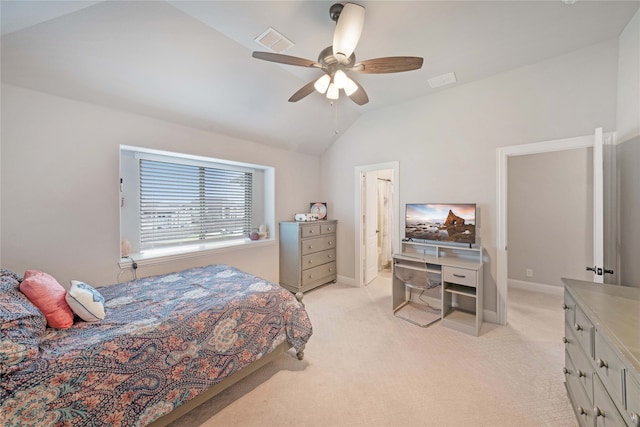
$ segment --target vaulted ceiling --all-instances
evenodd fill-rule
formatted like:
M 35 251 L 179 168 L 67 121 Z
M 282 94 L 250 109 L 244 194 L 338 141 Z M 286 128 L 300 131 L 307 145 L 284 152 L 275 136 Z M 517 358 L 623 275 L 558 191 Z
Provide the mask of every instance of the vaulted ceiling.
M 358 59 L 405 55 L 425 57 L 422 69 L 398 74 L 358 75 L 358 80 L 369 94 L 370 102 L 360 107 L 343 96 L 333 104 L 317 92 L 293 104 L 286 100 L 302 86 L 321 75 L 320 70 L 276 64 L 251 58 L 252 50 L 266 50 L 254 40 L 270 26 L 295 43 L 285 54 L 316 60 L 320 51 L 331 44 L 335 25 L 328 15 L 333 1 L 3 1 L 0 5 L 2 38 L 1 55 L 3 82 L 38 91 L 127 111 L 315 155 L 322 153 L 363 113 L 431 94 L 617 37 L 639 7 L 640 1 L 358 1 L 366 10 L 364 30 L 355 52 Z M 426 80 L 454 71 L 458 83 L 433 90 Z

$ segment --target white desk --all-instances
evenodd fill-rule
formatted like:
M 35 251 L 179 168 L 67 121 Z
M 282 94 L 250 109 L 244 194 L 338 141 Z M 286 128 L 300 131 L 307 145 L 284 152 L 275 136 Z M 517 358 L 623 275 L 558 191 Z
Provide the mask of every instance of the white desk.
M 411 242 L 403 242 L 403 253 L 393 254 L 393 283 L 392 294 L 394 314 L 398 315 L 411 301 L 414 289 L 424 293 L 429 305 L 441 308 L 440 318 L 443 325 L 478 337 L 482 322 L 483 306 L 482 269 L 482 248 L 470 248 L 449 247 Z

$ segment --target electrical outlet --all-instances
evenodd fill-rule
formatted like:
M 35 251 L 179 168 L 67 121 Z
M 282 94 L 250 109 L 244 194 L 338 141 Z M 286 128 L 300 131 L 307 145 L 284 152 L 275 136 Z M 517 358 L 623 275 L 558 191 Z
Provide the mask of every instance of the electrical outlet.
M 526 271 L 526 277 L 533 277 L 533 270 L 529 268 L 527 268 Z

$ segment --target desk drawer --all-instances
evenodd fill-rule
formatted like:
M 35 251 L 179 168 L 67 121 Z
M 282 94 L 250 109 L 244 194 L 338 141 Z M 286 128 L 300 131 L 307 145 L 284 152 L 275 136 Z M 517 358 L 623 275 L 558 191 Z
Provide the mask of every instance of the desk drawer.
M 301 242 L 302 248 L 302 255 L 306 255 L 308 254 L 326 250 L 335 248 L 335 236 L 329 236 L 313 239 L 306 239 Z
M 336 250 L 332 249 L 325 251 L 310 254 L 302 257 L 302 264 L 301 268 L 304 270 L 318 266 L 335 260 Z
M 612 398 L 618 406 L 624 407 L 624 382 L 623 384 L 624 368 L 622 362 L 610 346 L 604 339 L 601 332 L 596 329 L 595 334 L 594 350 L 596 371 L 600 378 L 603 382 Z
M 474 270 L 461 268 L 457 267 L 453 267 L 445 266 L 443 269 L 443 281 L 459 284 L 467 286 L 476 287 L 477 285 L 477 272 Z

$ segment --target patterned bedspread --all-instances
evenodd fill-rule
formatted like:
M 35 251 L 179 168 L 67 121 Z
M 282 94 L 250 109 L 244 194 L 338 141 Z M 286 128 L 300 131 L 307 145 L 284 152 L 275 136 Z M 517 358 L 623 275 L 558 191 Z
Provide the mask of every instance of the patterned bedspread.
M 143 426 L 165 414 L 269 352 L 285 340 L 297 349 L 302 348 L 312 334 L 311 323 L 302 305 L 287 291 L 279 286 L 228 266 L 215 265 L 154 277 L 141 279 L 122 284 L 99 288 L 106 301 L 106 319 L 98 323 L 76 322 L 72 328 L 59 330 L 47 328 L 40 342 L 40 357 L 1 377 L 0 400 L 0 426 L 35 426 Z

